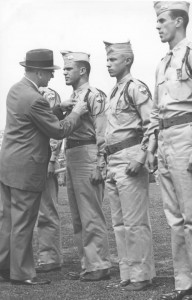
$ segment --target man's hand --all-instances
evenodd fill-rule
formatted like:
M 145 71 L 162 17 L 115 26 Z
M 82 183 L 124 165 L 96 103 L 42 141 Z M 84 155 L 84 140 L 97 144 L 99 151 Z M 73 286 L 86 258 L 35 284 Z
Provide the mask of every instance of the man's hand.
M 55 162 L 51 162 L 51 160 L 48 165 L 48 172 L 47 177 L 53 176 L 56 168 L 56 166 Z
M 146 163 L 149 170 L 149 174 L 150 172 L 151 174 L 155 172 L 156 171 L 158 167 L 157 162 L 157 158 L 151 151 L 147 151 L 147 154 Z
M 97 185 L 103 182 L 102 172 L 101 171 L 99 167 L 96 167 L 93 171 L 90 177 L 90 181 L 93 185 Z
M 78 114 L 82 115 L 88 112 L 87 105 L 86 101 L 85 103 L 83 99 L 82 99 L 78 101 L 73 108 L 72 111 L 77 113 Z
M 60 108 L 61 106 L 62 111 L 64 111 L 68 109 L 71 109 L 71 111 L 73 107 L 77 102 L 77 100 L 73 99 L 70 99 L 66 100 L 60 103 Z
M 131 160 L 133 161 L 129 162 L 126 168 L 125 173 L 130 176 L 133 177 L 137 175 L 142 167 L 144 167 L 142 166 L 144 165 L 139 162 L 135 160 Z

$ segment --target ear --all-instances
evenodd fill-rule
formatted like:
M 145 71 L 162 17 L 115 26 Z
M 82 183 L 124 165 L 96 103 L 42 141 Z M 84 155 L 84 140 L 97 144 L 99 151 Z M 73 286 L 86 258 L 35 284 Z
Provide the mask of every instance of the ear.
M 85 74 L 86 74 L 86 68 L 85 67 L 81 67 L 80 70 L 80 74 L 81 76 Z
M 175 21 L 176 22 L 176 26 L 177 28 L 182 26 L 183 24 L 183 18 L 181 17 L 177 17 Z
M 41 70 L 37 70 L 36 73 L 38 78 L 41 79 L 42 78 L 42 74 Z
M 126 61 L 126 65 L 130 65 L 132 61 L 132 59 L 127 57 L 125 60 Z

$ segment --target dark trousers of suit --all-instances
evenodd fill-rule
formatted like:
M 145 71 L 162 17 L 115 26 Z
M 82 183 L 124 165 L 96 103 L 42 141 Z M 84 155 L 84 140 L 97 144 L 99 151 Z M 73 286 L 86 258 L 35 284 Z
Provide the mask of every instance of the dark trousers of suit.
M 42 194 L 37 225 L 38 239 L 39 248 L 38 251 L 38 263 L 47 265 L 50 269 L 54 267 L 58 267 L 62 266 L 63 260 L 62 254 L 61 235 L 61 225 L 59 213 L 58 208 L 58 191 L 59 187 L 58 184 L 57 175 L 47 177 L 45 189 Z
M 21 190 L 7 186 L 0 182 L 0 271 L 10 269 L 10 278 L 16 280 L 25 280 L 34 278 L 36 275 L 34 264 L 32 244 L 33 232 L 38 213 L 42 192 L 34 192 Z

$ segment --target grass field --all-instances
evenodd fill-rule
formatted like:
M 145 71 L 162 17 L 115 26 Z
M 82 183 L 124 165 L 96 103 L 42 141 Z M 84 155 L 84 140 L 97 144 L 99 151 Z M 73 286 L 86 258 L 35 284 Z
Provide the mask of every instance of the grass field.
M 158 187 L 154 182 L 150 186 L 150 206 L 151 220 L 153 232 L 154 250 L 155 261 L 157 277 L 154 279 L 152 287 L 145 291 L 139 292 L 127 292 L 117 286 L 119 279 L 119 275 L 116 246 L 113 232 L 111 224 L 111 220 L 109 202 L 107 198 L 105 198 L 103 207 L 106 218 L 109 237 L 110 250 L 112 263 L 111 275 L 111 279 L 99 282 L 87 283 L 69 280 L 66 275 L 70 271 L 80 271 L 80 266 L 77 251 L 73 241 L 73 231 L 71 223 L 71 219 L 65 187 L 60 189 L 59 198 L 59 204 L 62 226 L 62 240 L 64 264 L 61 272 L 54 272 L 38 275 L 42 278 L 45 277 L 52 280 L 51 284 L 46 286 L 36 286 L 32 287 L 26 286 L 13 286 L 9 283 L 5 282 L 0 279 L 0 300 L 38 300 L 42 299 L 49 300 L 54 300 L 58 299 L 67 300 L 150 300 L 158 300 L 161 293 L 168 292 L 174 289 L 173 273 L 171 256 L 170 239 L 170 230 L 165 219 Z M 35 231 L 34 238 L 34 252 L 35 258 L 37 251 L 37 240 Z

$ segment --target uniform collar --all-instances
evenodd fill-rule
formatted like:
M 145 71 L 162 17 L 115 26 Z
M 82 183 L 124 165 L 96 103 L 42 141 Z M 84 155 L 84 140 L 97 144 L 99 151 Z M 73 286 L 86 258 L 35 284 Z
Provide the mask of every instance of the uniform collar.
M 130 73 L 126 75 L 115 85 L 118 86 L 124 83 L 129 81 L 133 78 L 131 74 L 132 73 Z
M 81 92 L 81 91 L 89 88 L 90 87 L 89 82 L 87 82 L 83 84 L 75 90 L 73 91 L 76 93 Z
M 167 53 L 168 55 L 173 54 L 173 55 L 179 50 L 185 46 L 187 46 L 189 42 L 187 38 L 182 39 L 177 45 L 176 44 L 174 48 Z

